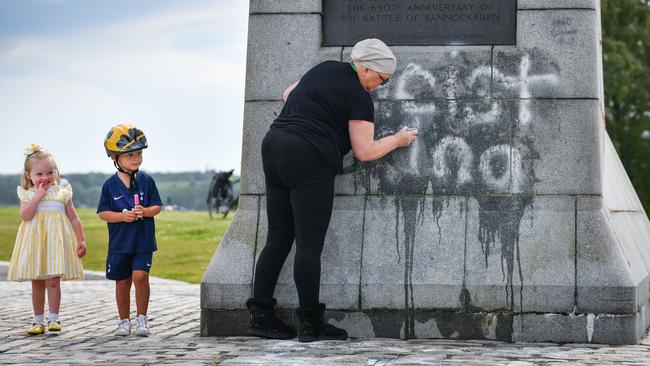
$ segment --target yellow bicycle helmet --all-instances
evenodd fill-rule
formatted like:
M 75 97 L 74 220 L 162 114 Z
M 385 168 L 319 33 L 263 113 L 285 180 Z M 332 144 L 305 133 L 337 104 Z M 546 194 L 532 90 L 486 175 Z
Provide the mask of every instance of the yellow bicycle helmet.
M 108 157 L 116 157 L 123 153 L 126 153 L 147 148 L 148 147 L 147 140 L 144 133 L 139 129 L 130 124 L 126 123 L 112 127 L 106 136 L 104 142 L 104 146 Z

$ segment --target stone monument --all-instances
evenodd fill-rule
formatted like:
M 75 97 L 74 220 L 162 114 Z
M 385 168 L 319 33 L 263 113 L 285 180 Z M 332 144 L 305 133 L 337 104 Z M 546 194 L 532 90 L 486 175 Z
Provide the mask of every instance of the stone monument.
M 604 128 L 599 2 L 595 0 L 353 0 L 251 0 L 250 6 L 240 205 L 238 210 L 201 283 L 201 331 L 203 335 L 245 335 L 248 313 L 243 303 L 251 296 L 254 265 L 266 238 L 265 188 L 260 155 L 261 140 L 282 107 L 281 92 L 310 68 L 323 60 L 349 61 L 352 44 L 361 39 L 375 36 L 389 43 L 399 62 L 391 82 L 374 92 L 377 138 L 408 125 L 421 131 L 415 143 L 376 162 L 360 163 L 347 155 L 345 173 L 337 177 L 334 209 L 323 253 L 321 299 L 327 304 L 329 321 L 348 330 L 352 337 L 445 338 L 626 344 L 635 343 L 649 326 L 650 224 Z M 295 325 L 297 301 L 290 253 L 276 290 L 281 316 Z

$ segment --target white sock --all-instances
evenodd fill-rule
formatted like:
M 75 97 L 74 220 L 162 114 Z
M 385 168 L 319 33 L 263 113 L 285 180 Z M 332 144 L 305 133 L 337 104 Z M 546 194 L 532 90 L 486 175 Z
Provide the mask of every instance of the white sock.
M 44 323 L 44 314 L 39 314 L 41 315 L 34 315 L 34 319 L 33 323 L 37 324 L 41 324 Z
M 59 315 L 59 314 L 50 312 L 48 315 L 48 322 L 54 322 L 58 321 Z
M 142 318 L 146 319 L 146 315 L 141 314 L 137 316 L 138 320 Z

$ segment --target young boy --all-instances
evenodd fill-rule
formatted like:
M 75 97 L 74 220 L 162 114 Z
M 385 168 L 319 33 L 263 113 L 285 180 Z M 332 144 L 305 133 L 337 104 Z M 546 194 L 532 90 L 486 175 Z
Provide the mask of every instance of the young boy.
M 104 146 L 107 154 L 112 160 L 118 171 L 104 183 L 97 210 L 98 217 L 107 222 L 109 234 L 108 256 L 106 262 L 106 278 L 116 281 L 116 301 L 120 318 L 115 336 L 128 336 L 131 332 L 130 307 L 130 293 L 132 282 L 135 286 L 137 314 L 135 336 L 148 336 L 150 332 L 146 318 L 150 294 L 149 279 L 149 272 L 151 268 L 153 251 L 157 250 L 155 235 L 154 216 L 161 212 L 162 203 L 153 178 L 138 170 L 142 162 L 142 150 L 148 147 L 146 138 L 143 132 L 130 124 L 121 124 L 111 128 L 104 141 Z

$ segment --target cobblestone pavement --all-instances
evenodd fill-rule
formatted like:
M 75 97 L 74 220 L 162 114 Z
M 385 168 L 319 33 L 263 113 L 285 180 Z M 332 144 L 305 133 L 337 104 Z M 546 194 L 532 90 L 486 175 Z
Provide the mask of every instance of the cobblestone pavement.
M 24 332 L 31 319 L 30 283 L 0 282 L 0 365 L 10 364 L 33 365 L 47 364 L 58 365 L 80 364 L 105 365 L 150 365 L 164 364 L 187 365 L 367 365 L 371 366 L 402 365 L 650 365 L 650 338 L 646 338 L 640 345 L 625 346 L 534 344 L 514 344 L 485 341 L 364 339 L 345 341 L 333 341 L 304 344 L 294 341 L 274 341 L 248 337 L 199 337 L 200 300 L 198 285 L 151 278 L 152 295 L 149 312 L 152 336 L 144 338 L 134 336 L 116 337 L 112 335 L 117 319 L 113 283 L 105 280 L 64 282 L 61 313 L 63 330 L 60 334 L 48 334 L 28 337 Z

